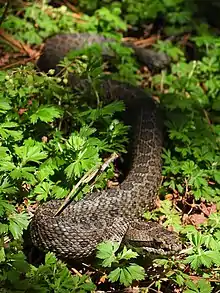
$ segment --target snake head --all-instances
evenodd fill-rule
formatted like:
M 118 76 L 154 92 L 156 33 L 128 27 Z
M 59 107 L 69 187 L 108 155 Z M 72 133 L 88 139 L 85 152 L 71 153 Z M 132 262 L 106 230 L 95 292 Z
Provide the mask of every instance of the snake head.
M 145 222 L 136 220 L 138 221 L 133 221 L 130 225 L 128 230 L 125 236 L 125 242 L 132 245 L 136 247 L 140 247 L 149 254 L 156 255 L 174 255 L 179 253 L 182 249 L 182 245 L 179 238 L 178 234 L 174 232 L 169 231 L 162 226 L 157 223 L 153 222 Z

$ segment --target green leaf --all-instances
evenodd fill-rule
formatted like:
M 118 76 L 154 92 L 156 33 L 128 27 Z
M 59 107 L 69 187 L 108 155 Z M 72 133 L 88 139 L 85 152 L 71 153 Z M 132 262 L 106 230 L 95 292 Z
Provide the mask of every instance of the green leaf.
M 118 249 L 120 245 L 120 244 L 116 242 L 106 241 L 107 242 L 103 242 L 97 245 L 97 250 L 96 257 L 103 260 L 102 262 L 102 266 L 105 267 L 111 267 L 112 263 L 117 262 L 118 262 L 116 258 L 115 254 Z
M 17 269 L 20 272 L 24 273 L 28 272 L 29 268 L 29 265 L 25 259 L 25 255 L 21 252 L 14 254 L 12 254 L 11 259 L 13 267 Z
M 209 282 L 204 279 L 202 279 L 197 282 L 194 282 L 190 280 L 186 280 L 186 286 L 188 287 L 185 291 L 184 289 L 184 293 L 210 293 L 212 292 L 212 288 Z
M 214 250 L 216 251 L 208 251 L 206 252 L 206 256 L 210 258 L 212 263 L 210 264 L 215 264 L 216 266 L 220 266 L 220 255 L 219 250 Z M 206 267 L 209 267 L 207 264 Z
M 84 149 L 78 152 L 75 162 L 71 163 L 67 168 L 66 166 L 65 172 L 68 178 L 76 177 L 80 177 L 82 175 L 83 171 L 87 171 L 93 167 L 97 165 L 97 163 L 101 161 L 99 157 L 98 149 L 95 147 L 89 146 Z
M 11 109 L 11 107 L 9 101 L 8 101 L 4 98 L 1 97 L 0 100 L 0 114 L 6 113 L 7 111 Z
M 212 256 L 214 256 L 208 251 L 204 251 L 200 249 L 199 254 L 194 254 L 192 255 L 187 257 L 184 262 L 186 263 L 190 263 L 191 267 L 196 270 L 203 265 L 204 266 L 210 268 L 213 262 Z
M 144 268 L 140 266 L 135 264 L 131 264 L 131 265 L 126 267 L 126 266 L 121 268 L 117 268 L 111 272 L 110 273 L 108 276 L 108 277 L 111 282 L 115 282 L 119 280 L 119 282 L 127 287 L 127 286 L 131 285 L 134 280 L 144 280 L 145 278 L 145 273 Z
M 212 292 L 212 288 L 210 284 L 211 283 L 205 280 L 206 279 L 202 279 L 198 281 L 198 287 L 200 288 L 200 292 L 203 293 L 210 293 Z
M 3 247 L 1 247 L 0 250 L 0 262 L 4 262 L 5 260 L 5 251 Z
M 28 228 L 29 222 L 29 218 L 27 214 L 26 213 L 22 213 L 18 214 L 19 213 L 14 213 L 9 216 L 9 230 L 12 234 L 14 238 L 15 239 L 19 239 L 22 234 L 23 230 Z
M 55 173 L 53 168 L 51 167 L 53 166 L 47 165 L 43 165 L 45 166 L 40 165 L 42 166 L 40 167 L 37 173 L 37 179 L 38 177 L 39 181 L 43 181 L 49 177 L 50 175 L 54 175 L 54 173 Z
M 127 268 L 127 269 L 131 275 L 132 279 L 135 280 L 144 280 L 145 278 L 145 272 L 144 268 L 136 264 L 132 264 L 128 267 Z
M 24 179 L 26 183 L 29 183 L 33 185 L 36 184 L 36 179 L 34 175 L 31 173 L 33 173 L 37 170 L 36 169 L 35 167 L 24 167 L 22 168 L 18 168 L 11 171 L 10 175 L 12 179 Z
M 67 146 L 70 148 L 71 148 L 75 151 L 77 151 L 83 149 L 84 146 L 86 142 L 86 139 L 78 135 L 72 134 L 67 142 Z
M 54 254 L 50 252 L 48 252 L 45 256 L 45 264 L 47 265 L 51 265 L 56 263 L 56 258 Z
M 23 135 L 21 131 L 17 130 L 11 130 L 11 128 L 17 128 L 19 125 L 17 123 L 11 122 L 0 123 L 0 135 L 2 138 L 3 139 L 7 139 L 11 137 L 16 141 L 21 140 L 23 137 Z
M 204 239 L 201 233 L 197 231 L 193 231 L 193 233 L 189 232 L 187 235 L 192 244 L 199 248 L 204 242 Z
M 47 158 L 47 153 L 44 151 L 42 151 L 42 147 L 41 145 L 37 145 L 31 146 L 31 145 L 27 143 L 26 145 L 18 147 L 17 145 L 15 148 L 15 153 L 21 158 L 22 162 L 22 166 L 23 166 L 28 162 L 33 162 L 40 163 L 40 161 L 46 158 Z
M 1 198 L 3 197 L 0 197 L 0 198 L 0 216 L 3 216 L 5 212 L 8 214 L 13 213 L 15 211 L 15 207 L 7 201 Z
M 0 161 L 0 171 L 1 171 L 5 172 L 14 170 L 16 167 L 14 163 L 7 161 L 4 162 L 3 160 L 1 163 Z
M 121 272 L 121 270 L 119 267 L 115 269 L 116 270 L 111 271 L 109 275 L 108 276 L 109 280 L 112 282 L 117 282 L 119 280 Z
M 17 190 L 16 185 L 15 187 L 13 183 L 9 183 L 9 179 L 6 177 L 5 179 L 2 175 L 0 189 L 0 194 L 4 193 L 7 194 L 12 194 L 16 192 Z
M 208 221 L 208 225 L 216 229 L 220 229 L 220 213 L 212 213 L 209 217 Z
M 68 195 L 69 191 L 69 190 L 63 188 L 57 185 L 54 185 L 52 188 L 52 194 L 56 199 L 60 199 L 64 198 Z
M 57 107 L 46 105 L 41 105 L 36 112 L 30 116 L 30 119 L 33 124 L 37 122 L 38 119 L 44 122 L 51 122 L 55 119 L 61 117 L 63 112 L 62 110 L 57 108 Z
M 0 234 L 4 234 L 8 232 L 8 225 L 6 224 L 0 223 Z
M 128 260 L 134 258 L 136 258 L 138 255 L 138 253 L 131 250 L 132 249 L 127 249 L 125 245 L 123 248 L 123 251 L 118 255 L 118 259 L 120 260 L 123 259 Z
M 120 284 L 122 284 L 126 286 L 127 287 L 132 284 L 132 280 L 133 280 L 131 275 L 127 269 L 128 268 L 124 267 L 120 269 L 120 279 L 119 277 Z
M 36 186 L 34 190 L 34 196 L 35 194 L 37 195 L 36 199 L 39 201 L 43 200 L 46 201 L 49 195 L 50 197 L 52 190 L 52 189 L 54 185 L 54 183 L 52 182 L 42 182 Z

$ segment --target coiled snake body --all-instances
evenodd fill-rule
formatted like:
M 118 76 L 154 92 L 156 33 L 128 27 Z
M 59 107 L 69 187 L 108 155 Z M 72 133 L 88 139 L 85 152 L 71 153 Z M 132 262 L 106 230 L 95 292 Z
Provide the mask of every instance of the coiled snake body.
M 160 113 L 151 97 L 142 89 L 124 83 L 108 80 L 103 83 L 105 96 L 110 96 L 116 99 L 122 99 L 126 106 L 126 116 L 131 118 L 133 137 L 130 158 L 130 170 L 126 178 L 117 189 L 111 189 L 89 194 L 85 198 L 66 207 L 60 215 L 54 217 L 54 214 L 61 205 L 61 201 L 53 200 L 41 205 L 36 211 L 31 224 L 31 236 L 33 244 L 41 249 L 54 252 L 59 257 L 69 260 L 79 259 L 91 255 L 99 243 L 105 240 L 124 241 L 140 246 L 150 252 L 162 254 L 174 253 L 180 250 L 179 238 L 175 233 L 168 231 L 158 224 L 153 222 L 145 222 L 140 219 L 144 211 L 153 209 L 155 205 L 157 189 L 161 181 L 162 126 Z M 47 71 L 51 68 L 55 68 L 59 61 L 66 55 L 69 50 L 81 48 L 86 44 L 103 43 L 105 39 L 97 35 L 79 34 L 61 34 L 47 40 L 43 53 L 38 62 L 38 66 L 42 71 Z M 154 52 L 138 48 L 133 48 L 140 59 L 152 67 L 164 66 L 167 62 L 166 56 Z

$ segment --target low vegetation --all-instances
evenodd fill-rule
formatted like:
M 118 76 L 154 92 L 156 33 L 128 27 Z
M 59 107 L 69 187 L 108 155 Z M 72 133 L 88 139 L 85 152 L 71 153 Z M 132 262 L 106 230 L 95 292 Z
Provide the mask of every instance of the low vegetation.
M 0 11 L 1 16 L 0 44 L 3 54 L 0 60 L 0 135 L 1 139 L 0 152 L 0 292 L 92 292 L 96 290 L 121 290 L 125 287 L 132 286 L 143 288 L 144 292 L 170 292 L 203 293 L 220 292 L 220 85 L 220 41 L 217 28 L 212 26 L 206 18 L 200 1 L 165 0 L 83 1 L 74 6 L 71 1 L 24 1 L 2 3 Z M 159 101 L 165 113 L 166 136 L 163 153 L 163 182 L 160 189 L 160 202 L 156 210 L 144 214 L 145 219 L 159 222 L 168 228 L 177 231 L 181 236 L 184 250 L 177 256 L 149 260 L 139 251 L 110 242 L 101 243 L 97 248 L 96 262 L 91 266 L 82 265 L 81 269 L 69 268 L 51 253 L 47 253 L 43 262 L 37 266 L 29 263 L 24 253 L 25 241 L 23 235 L 27 228 L 37 204 L 53 199 L 66 198 L 80 179 L 88 172 L 97 169 L 112 155 L 125 153 L 128 142 L 128 129 L 119 118 L 125 105 L 121 102 L 106 103 L 102 98 L 100 83 L 107 73 L 100 52 L 95 46 L 72 54 L 62 62 L 63 74 L 55 77 L 53 70 L 46 74 L 36 72 L 34 62 L 41 45 L 47 37 L 60 32 L 99 32 L 100 33 L 115 38 L 112 78 L 145 87 Z M 169 68 L 155 74 L 137 63 L 131 49 L 125 48 L 119 43 L 123 36 L 130 37 L 132 41 L 165 52 L 172 60 Z M 110 163 L 107 169 L 92 182 L 83 181 L 81 190 L 73 196 L 77 201 L 91 190 L 105 188 L 115 175 L 114 165 Z M 73 92 L 67 85 L 68 72 L 74 72 L 90 80 L 90 100 L 86 90 Z

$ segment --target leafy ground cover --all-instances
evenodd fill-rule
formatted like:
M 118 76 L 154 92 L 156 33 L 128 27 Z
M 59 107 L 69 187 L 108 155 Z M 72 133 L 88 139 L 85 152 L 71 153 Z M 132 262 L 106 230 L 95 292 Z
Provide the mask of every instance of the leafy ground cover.
M 1 72 L 0 118 L 1 153 L 0 166 L 0 274 L 1 292 L 91 292 L 97 289 L 106 291 L 119 290 L 132 285 L 146 292 L 220 292 L 220 286 L 220 137 L 220 69 L 220 42 L 218 29 L 209 24 L 200 1 L 167 0 L 143 1 L 124 0 L 120 1 L 81 1 L 77 4 L 70 1 L 34 1 L 2 2 L 1 9 L 0 47 L 3 53 L 0 59 Z M 152 47 L 165 52 L 172 58 L 171 67 L 156 75 L 136 62 L 131 50 L 123 48 L 119 43 L 115 45 L 116 57 L 114 63 L 113 78 L 146 87 L 161 104 L 165 111 L 166 136 L 163 154 L 163 181 L 160 191 L 160 199 L 157 210 L 143 214 L 145 218 L 154 220 L 180 233 L 184 248 L 181 254 L 174 257 L 149 260 L 139 252 L 110 242 L 102 243 L 97 247 L 97 262 L 91 265 L 69 268 L 49 252 L 39 267 L 28 262 L 23 251 L 25 244 L 22 236 L 38 203 L 54 198 L 66 198 L 83 175 L 99 167 L 115 153 L 125 153 L 128 140 L 128 129 L 119 118 L 125 107 L 121 102 L 104 103 L 99 85 L 106 72 L 98 48 L 80 52 L 73 57 L 74 65 L 66 58 L 61 65 L 65 68 L 62 76 L 54 76 L 52 70 L 48 75 L 36 73 L 34 62 L 39 55 L 41 45 L 47 37 L 59 32 L 96 32 L 112 36 L 117 40 L 128 38 L 138 46 Z M 105 171 L 98 176 L 93 184 L 85 182 L 75 198 L 79 199 L 90 190 L 103 188 L 114 182 L 115 170 L 112 162 Z M 74 93 L 68 88 L 66 74 L 73 70 L 91 81 L 92 97 L 88 102 L 88 93 L 80 91 Z

